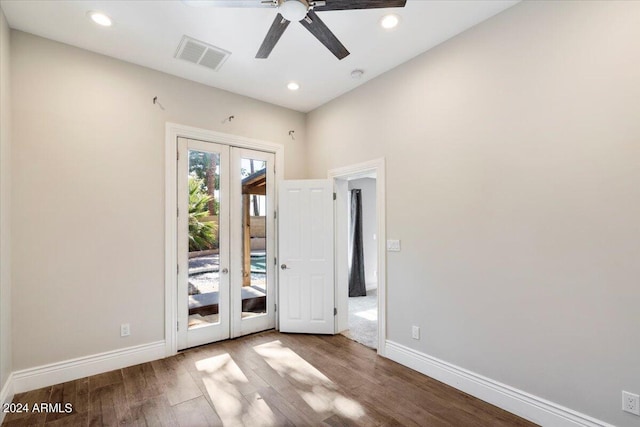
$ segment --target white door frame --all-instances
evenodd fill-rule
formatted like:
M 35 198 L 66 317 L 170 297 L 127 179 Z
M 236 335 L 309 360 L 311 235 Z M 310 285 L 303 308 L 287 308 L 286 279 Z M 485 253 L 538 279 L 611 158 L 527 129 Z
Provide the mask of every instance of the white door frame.
M 384 357 L 386 352 L 386 199 L 385 157 L 374 160 L 334 169 L 328 171 L 328 178 L 333 181 L 336 194 L 335 217 L 335 288 L 336 307 L 338 312 L 336 320 L 336 333 L 340 332 L 339 325 L 346 324 L 348 313 L 348 295 L 345 291 L 348 287 L 347 246 L 348 217 L 347 213 L 348 189 L 348 180 L 365 177 L 375 174 L 376 178 L 377 263 L 378 301 L 378 340 L 377 353 Z
M 276 143 L 233 135 L 179 124 L 167 122 L 165 128 L 165 355 L 168 357 L 176 354 L 178 350 L 177 327 L 178 323 L 177 302 L 177 268 L 178 262 L 177 253 L 177 138 L 181 137 L 220 144 L 274 153 L 275 161 L 276 187 L 284 176 L 284 146 Z M 277 302 L 278 286 L 276 274 L 274 286 Z M 278 233 L 276 221 L 275 235 Z M 279 201 L 274 200 L 275 207 Z

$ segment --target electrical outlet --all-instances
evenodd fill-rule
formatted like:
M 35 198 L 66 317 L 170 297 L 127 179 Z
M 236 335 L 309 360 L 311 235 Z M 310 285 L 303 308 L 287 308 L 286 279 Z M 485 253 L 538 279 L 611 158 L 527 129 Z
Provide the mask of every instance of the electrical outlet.
M 640 416 L 640 396 L 629 392 L 623 391 L 622 394 L 622 407 L 623 411 L 636 415 Z
M 420 328 L 421 327 L 413 325 L 415 326 L 412 326 L 412 338 L 416 340 L 419 340 L 420 338 Z
M 125 337 L 130 335 L 130 324 L 126 323 L 128 324 L 121 324 L 121 337 Z

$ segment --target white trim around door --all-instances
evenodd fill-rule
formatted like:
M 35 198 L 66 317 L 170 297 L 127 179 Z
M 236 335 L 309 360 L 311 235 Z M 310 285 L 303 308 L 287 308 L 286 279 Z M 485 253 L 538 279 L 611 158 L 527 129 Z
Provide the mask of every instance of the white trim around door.
M 335 237 L 336 241 L 335 250 L 335 286 L 336 306 L 340 319 L 336 319 L 336 333 L 339 333 L 338 326 L 341 322 L 345 323 L 348 312 L 347 298 L 338 291 L 346 288 L 344 284 L 348 279 L 348 266 L 344 263 L 347 258 L 346 251 L 346 243 L 340 241 L 343 236 L 346 240 L 347 218 L 347 180 L 375 175 L 376 181 L 377 248 L 378 314 L 378 344 L 377 353 L 384 357 L 386 353 L 386 205 L 386 193 L 385 158 L 380 158 L 374 160 L 334 169 L 328 171 L 328 178 L 333 181 L 336 194 Z
M 276 184 L 284 178 L 284 146 L 276 143 L 254 139 L 203 129 L 167 122 L 165 130 L 165 356 L 169 357 L 177 353 L 178 349 L 177 275 L 177 207 L 177 141 L 179 137 L 273 153 L 275 157 L 275 176 Z M 275 286 L 277 301 L 277 276 Z M 277 224 L 273 235 L 277 235 Z M 273 203 L 277 206 L 277 200 Z

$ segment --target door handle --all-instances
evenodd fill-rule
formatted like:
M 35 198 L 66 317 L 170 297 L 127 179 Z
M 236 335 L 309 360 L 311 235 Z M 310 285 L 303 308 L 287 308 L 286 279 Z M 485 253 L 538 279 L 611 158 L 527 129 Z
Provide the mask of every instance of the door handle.
M 228 274 L 229 270 L 227 268 L 223 268 L 222 271 L 223 274 Z
M 286 264 L 282 264 L 281 267 L 282 271 L 283 270 L 289 269 L 288 268 Z

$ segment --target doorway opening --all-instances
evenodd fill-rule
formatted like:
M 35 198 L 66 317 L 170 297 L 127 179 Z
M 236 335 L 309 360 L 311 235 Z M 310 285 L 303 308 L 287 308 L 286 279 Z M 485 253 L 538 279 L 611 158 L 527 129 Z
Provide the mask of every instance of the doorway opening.
M 377 336 L 378 320 L 377 297 L 376 203 L 376 179 L 374 173 L 373 176 L 348 180 L 348 255 L 347 262 L 349 267 L 348 294 L 348 328 L 342 334 L 373 349 L 377 349 Z
M 384 158 L 339 169 L 330 170 L 329 176 L 333 181 L 336 201 L 335 206 L 335 219 L 336 309 L 336 332 L 364 345 L 377 350 L 378 354 L 384 355 L 386 336 L 385 322 L 386 294 L 385 271 L 385 229 Z

